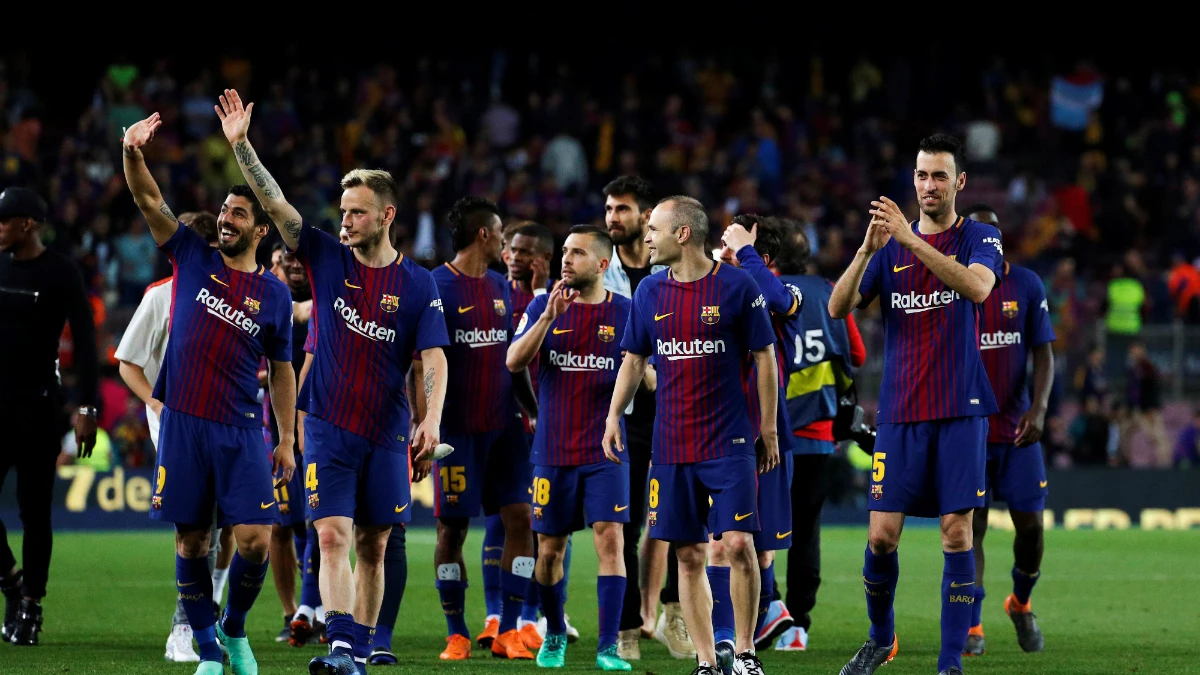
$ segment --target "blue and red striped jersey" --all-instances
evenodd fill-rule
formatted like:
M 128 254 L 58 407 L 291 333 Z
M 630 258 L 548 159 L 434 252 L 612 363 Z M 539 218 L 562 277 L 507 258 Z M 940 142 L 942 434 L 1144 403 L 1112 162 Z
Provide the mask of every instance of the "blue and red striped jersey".
M 710 274 L 687 284 L 672 279 L 669 269 L 650 275 L 636 289 L 622 349 L 654 359 L 658 380 L 652 462 L 658 464 L 693 463 L 735 454 L 754 454 L 756 431 L 752 428 L 748 405 L 742 384 L 748 364 L 747 352 L 767 347 L 775 341 L 764 297 L 752 277 L 744 271 L 716 261 Z
M 980 345 L 984 365 L 1000 410 L 989 418 L 988 443 L 1013 443 L 1017 436 L 1016 430 L 1021 417 L 1030 408 L 1030 393 L 1027 378 L 1027 355 L 1030 348 L 1050 343 L 1056 340 L 1048 308 L 1044 285 L 1039 277 L 1031 270 L 1014 265 L 1007 265 L 1005 283 L 993 291 L 983 305 Z
M 314 321 L 311 315 L 307 325 L 307 332 L 305 340 L 303 344 L 303 351 L 311 354 L 315 354 L 316 338 L 316 332 L 314 329 Z
M 438 290 L 429 272 L 400 253 L 395 263 L 375 269 L 358 262 L 351 249 L 318 228 L 303 227 L 296 255 L 306 268 L 313 290 L 314 301 L 311 321 L 315 338 L 314 358 L 298 400 L 303 411 L 385 447 L 404 446 L 409 436 L 411 413 L 406 391 L 406 378 L 414 351 L 448 346 L 448 340 Z
M 597 304 L 570 303 L 566 312 L 557 318 L 546 335 L 538 352 L 543 364 L 539 373 L 539 418 L 530 460 L 533 464 L 556 466 L 579 466 L 606 461 L 601 445 L 607 416 L 622 358 L 621 345 L 631 304 L 628 298 L 608 292 L 605 300 Z M 542 295 L 533 299 L 520 321 L 513 340 L 519 339 L 544 313 L 550 296 Z
M 253 274 L 228 268 L 219 252 L 191 229 L 180 223 L 176 233 L 159 247 L 169 255 L 173 268 L 173 293 L 169 333 L 163 364 L 152 395 L 167 408 L 215 422 L 251 428 L 264 424 L 260 418 L 258 370 L 263 357 L 280 362 L 291 360 L 292 315 L 291 296 L 285 284 L 260 266 Z
M 508 281 L 501 275 L 490 269 L 480 278 L 467 276 L 448 262 L 431 272 L 446 308 L 445 320 L 451 343 L 447 351 L 449 378 L 442 422 L 442 435 L 484 433 L 504 429 L 518 410 L 512 390 L 512 374 L 507 370 L 506 359 L 512 328 L 512 301 Z
M 969 416 L 988 416 L 999 410 L 982 362 L 979 350 L 980 307 L 947 287 L 911 252 L 892 239 L 870 259 L 860 285 L 861 307 L 866 307 L 877 295 L 880 299 L 885 336 L 884 366 L 876 424 L 915 422 Z M 916 221 L 910 226 L 926 243 L 965 266 L 978 263 L 994 271 L 998 282 L 1003 276 L 1003 252 L 1000 233 L 995 227 L 961 217 L 948 229 L 935 235 L 921 235 Z

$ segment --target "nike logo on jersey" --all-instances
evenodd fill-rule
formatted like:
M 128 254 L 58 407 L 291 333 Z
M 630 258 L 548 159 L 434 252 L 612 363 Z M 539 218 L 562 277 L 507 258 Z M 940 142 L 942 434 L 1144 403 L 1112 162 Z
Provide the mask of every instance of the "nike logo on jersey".
M 776 533 L 776 539 L 778 540 L 782 540 L 786 538 L 791 535 L 792 531 L 790 529 L 788 532 L 782 533 Z
M 898 273 L 915 265 L 916 263 L 908 265 L 902 267 L 894 265 L 893 270 L 894 273 Z
M 228 288 L 228 284 L 225 283 L 218 279 L 216 275 L 214 274 L 213 274 L 209 276 L 212 280 Z
M 197 583 L 199 583 L 195 581 L 191 582 L 184 583 L 182 582 L 177 582 L 177 586 L 180 587 L 184 587 L 193 585 Z
M 735 514 L 735 521 L 739 522 L 747 518 L 753 514 L 753 512 L 750 512 L 746 514 Z
M 260 503 L 260 509 L 264 510 L 268 508 L 276 503 L 277 502 L 273 501 L 269 503 Z
M 977 497 L 983 497 L 986 493 L 986 489 L 984 490 L 977 490 Z
M 476 306 L 469 306 L 464 308 L 464 307 L 459 306 L 458 309 L 458 313 L 462 314 L 471 310 Z
M 401 506 L 396 506 L 395 509 L 395 513 L 401 513 L 407 508 L 408 504 L 407 502 L 405 505 Z
M 1040 481 L 1039 486 L 1040 488 L 1044 488 L 1047 486 L 1048 482 L 1049 481 Z
M 976 582 L 973 581 L 971 582 L 952 582 L 951 585 L 952 588 L 957 588 L 972 585 Z
M 490 551 L 501 551 L 503 550 L 503 546 L 493 546 L 489 547 L 484 547 L 483 551 L 487 552 Z
M 626 506 L 614 506 L 614 511 L 617 512 L 621 512 L 627 509 L 628 509 L 628 505 L 624 505 Z
M 346 280 L 345 281 L 345 285 L 350 288 L 354 289 L 358 289 L 361 290 L 361 286 L 352 285 L 348 279 Z
M 552 331 L 554 335 L 559 335 L 571 332 L 573 332 L 573 329 L 564 329 L 566 330 L 556 328 Z
M 659 315 L 656 313 L 654 318 L 656 322 L 666 318 L 666 317 L 670 316 L 675 312 L 673 312 L 662 315 Z

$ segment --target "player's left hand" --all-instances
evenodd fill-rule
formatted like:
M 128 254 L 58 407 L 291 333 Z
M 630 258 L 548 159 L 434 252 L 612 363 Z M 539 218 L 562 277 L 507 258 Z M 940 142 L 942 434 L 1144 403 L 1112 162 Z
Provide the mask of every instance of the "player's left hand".
M 236 90 L 226 88 L 223 95 L 219 96 L 220 106 L 213 106 L 221 121 L 222 129 L 226 136 L 228 141 L 232 144 L 246 139 L 251 115 L 254 103 L 244 107 Z
M 97 423 L 95 415 L 88 415 L 78 414 L 74 426 L 75 437 L 77 446 L 77 458 L 90 458 L 96 442 L 97 428 Z
M 611 461 L 617 464 L 621 464 L 621 460 L 617 453 L 624 453 L 625 451 L 621 436 L 620 420 L 609 417 L 606 420 L 604 435 L 602 439 L 602 448 L 606 458 Z
M 1039 441 L 1043 433 L 1046 411 L 1030 408 L 1021 416 L 1017 428 L 1017 437 L 1014 444 L 1018 447 L 1022 447 L 1030 445 Z
M 542 289 L 546 288 L 549 278 L 549 262 L 540 257 L 533 260 L 530 265 L 532 273 L 531 285 L 533 289 Z
M 417 428 L 410 445 L 414 451 L 413 458 L 414 462 L 422 462 L 430 459 L 435 449 L 440 444 L 440 430 L 437 424 L 432 424 L 427 417 Z
M 881 196 L 878 201 L 872 201 L 871 204 L 875 207 L 869 211 L 872 217 L 872 222 L 883 227 L 900 245 L 909 248 L 920 239 L 912 230 L 909 222 L 895 202 L 885 196 Z
M 723 241 L 729 248 L 735 254 L 746 246 L 753 246 L 757 237 L 757 223 L 753 225 L 749 232 L 741 224 L 733 223 L 726 228 L 722 237 Z
M 296 469 L 296 464 L 294 454 L 294 441 L 291 439 L 282 439 L 286 442 L 282 442 L 275 448 L 273 456 L 273 475 L 280 476 L 283 483 L 290 481 Z
M 777 433 L 765 433 L 761 438 L 761 442 L 757 444 L 756 450 L 758 457 L 758 473 L 763 474 L 775 469 L 780 464 L 780 456 L 778 438 Z
M 411 482 L 414 484 L 418 483 L 426 478 L 431 473 L 433 462 L 430 460 L 425 460 L 423 461 L 414 461 L 412 465 L 412 473 Z

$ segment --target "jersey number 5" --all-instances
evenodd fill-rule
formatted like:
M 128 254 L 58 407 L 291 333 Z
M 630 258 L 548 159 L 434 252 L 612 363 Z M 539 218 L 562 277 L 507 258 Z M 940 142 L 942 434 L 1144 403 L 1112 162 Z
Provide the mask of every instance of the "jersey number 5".
M 877 483 L 883 481 L 885 474 L 885 466 L 884 461 L 886 457 L 886 453 L 880 453 L 878 452 L 873 455 L 872 472 L 872 480 Z
M 826 350 L 823 341 L 823 329 L 814 329 L 805 331 L 802 342 L 801 335 L 797 334 L 795 340 L 796 355 L 794 359 L 794 365 L 801 365 L 806 360 L 812 364 L 823 362 Z

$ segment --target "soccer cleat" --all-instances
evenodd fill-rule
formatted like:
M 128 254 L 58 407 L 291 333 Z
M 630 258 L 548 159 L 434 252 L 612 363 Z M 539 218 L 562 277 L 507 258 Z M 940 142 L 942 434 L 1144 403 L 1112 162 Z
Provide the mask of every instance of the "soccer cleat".
M 627 672 L 632 670 L 632 665 L 621 658 L 618 654 L 618 650 L 616 645 L 612 645 L 597 653 L 596 660 L 597 669 L 604 671 L 621 672 Z
M 171 662 L 199 662 L 200 658 L 193 648 L 193 633 L 191 627 L 186 624 L 178 624 L 173 627 L 166 643 L 164 659 Z
M 498 634 L 499 630 L 499 616 L 489 616 L 486 620 L 484 630 L 476 637 L 476 642 L 480 648 L 487 649 L 491 647 L 493 641 Z
M 223 663 L 214 661 L 202 661 L 193 675 L 224 675 L 224 668 Z
M 735 645 L 731 642 L 727 640 L 723 640 L 716 643 L 715 647 L 716 663 L 716 667 L 725 675 L 732 675 L 734 666 L 735 656 Z
M 0 584 L 0 591 L 3 595 L 5 600 L 5 609 L 2 627 L 0 633 L 4 642 L 9 642 L 15 628 L 17 615 L 22 598 L 20 590 L 23 580 L 23 571 L 18 571 L 12 578 Z
M 753 652 L 748 651 L 737 655 L 733 667 L 733 671 L 734 675 L 764 675 L 763 667 L 761 662 Z
M 287 639 L 288 644 L 293 647 L 302 647 L 310 643 L 315 634 L 313 626 L 305 616 L 300 616 L 291 621 L 289 628 L 290 633 Z
M 840 675 L 872 675 L 878 667 L 892 660 L 898 651 L 898 638 L 894 637 L 892 644 L 887 646 L 878 646 L 873 639 L 868 639 L 848 664 L 841 669 Z
M 569 645 L 577 642 L 579 638 L 579 631 L 569 623 L 569 616 L 564 614 L 564 622 L 566 626 L 566 633 Z M 547 620 L 543 615 L 537 622 L 536 626 L 537 634 L 544 639 L 547 629 Z M 531 649 L 536 648 L 531 646 Z
M 9 640 L 12 644 L 20 646 L 37 646 L 39 641 L 39 634 L 42 630 L 43 618 L 41 603 L 24 597 L 20 603 L 12 633 Z
M 940 671 L 938 675 L 963 675 L 963 671 L 957 667 L 952 667 L 945 670 Z
M 442 660 L 466 660 L 470 658 L 471 652 L 471 643 L 470 639 L 459 634 L 453 634 L 446 639 L 447 645 L 446 649 L 438 656 Z
M 667 647 L 672 657 L 678 659 L 692 659 L 696 657 L 696 652 L 689 635 L 679 603 L 664 603 L 662 612 L 659 617 L 655 631 L 655 638 Z
M 276 642 L 289 642 L 291 635 L 291 629 L 290 625 L 294 615 L 285 615 L 282 629 L 275 639 Z
M 229 655 L 229 662 L 234 675 L 258 675 L 258 665 L 249 644 L 248 638 L 244 637 L 238 638 L 233 638 L 226 635 L 223 630 L 220 622 L 216 623 L 217 638 Z
M 774 649 L 778 651 L 803 651 L 807 649 L 808 635 L 805 629 L 798 626 L 794 626 L 782 634 L 775 644 Z
M 692 675 L 719 675 L 720 671 L 715 667 L 707 665 L 699 665 L 692 671 Z
M 971 627 L 967 639 L 966 646 L 964 647 L 963 656 L 981 656 L 986 653 L 984 635 L 981 623 L 980 625 Z
M 1016 630 L 1019 647 L 1026 652 L 1041 652 L 1044 648 L 1044 637 L 1036 620 L 1036 616 L 1031 610 L 1031 603 L 1020 604 L 1014 595 L 1010 594 L 1005 602 L 1004 609 L 1012 621 Z
M 491 647 L 492 656 L 496 658 L 506 658 L 512 660 L 533 660 L 534 656 L 525 645 L 519 633 L 515 628 L 497 636 Z
M 562 668 L 565 664 L 565 654 L 567 643 L 567 638 L 565 634 L 549 634 L 544 638 L 536 657 L 536 663 L 539 667 L 546 668 Z
M 517 631 L 524 645 L 531 651 L 535 651 L 541 648 L 543 643 L 543 639 L 538 633 L 536 623 L 530 622 L 525 624 Z
M 371 653 L 368 659 L 368 664 L 373 665 L 386 666 L 398 664 L 398 658 L 390 650 L 381 648 L 375 648 Z
M 328 644 L 328 639 L 326 631 L 326 625 L 322 621 L 316 620 L 313 625 L 314 636 L 308 640 L 307 644 Z
M 309 664 L 309 675 L 356 675 L 359 671 L 351 656 L 344 654 L 329 654 L 313 658 Z
M 767 649 L 785 632 L 793 626 L 795 622 L 782 601 L 777 600 L 769 603 L 761 631 L 756 634 L 754 642 L 756 649 Z
M 641 628 L 623 630 L 619 632 L 617 647 L 617 656 L 626 661 L 641 660 L 640 647 Z

